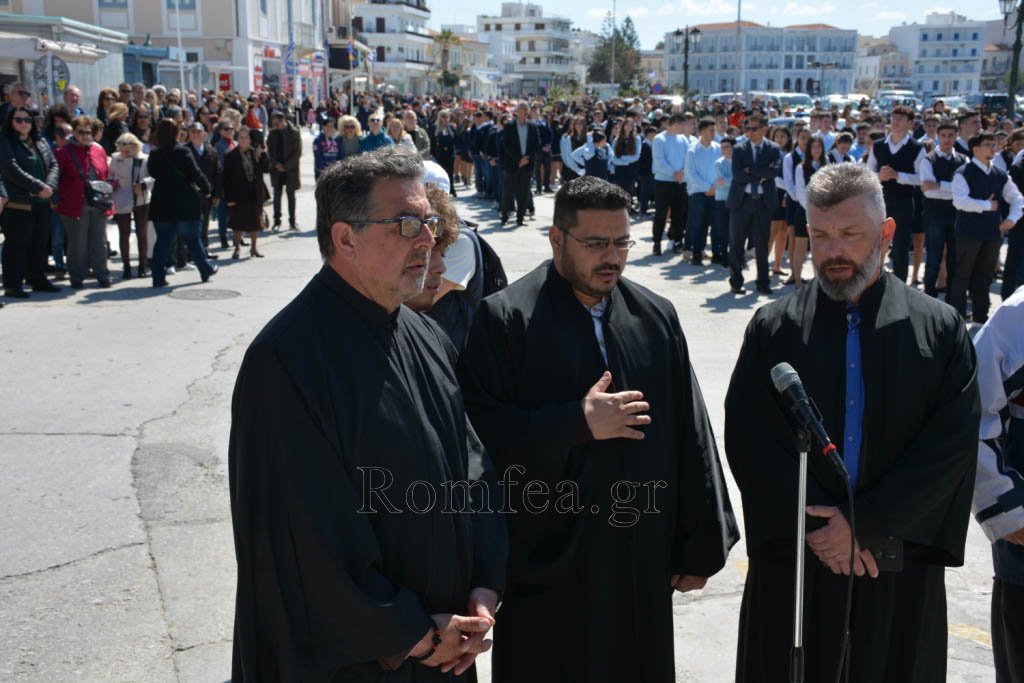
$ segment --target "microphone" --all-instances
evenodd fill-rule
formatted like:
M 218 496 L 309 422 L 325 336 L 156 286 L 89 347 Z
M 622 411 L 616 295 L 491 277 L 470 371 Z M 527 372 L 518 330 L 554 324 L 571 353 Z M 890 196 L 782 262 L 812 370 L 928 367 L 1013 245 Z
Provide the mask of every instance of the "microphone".
M 782 362 L 774 366 L 771 370 L 771 379 L 776 389 L 781 395 L 802 428 L 806 430 L 822 450 L 822 454 L 827 456 L 845 472 L 845 467 L 838 455 L 837 449 L 826 432 L 819 413 L 806 393 L 799 375 L 789 363 Z

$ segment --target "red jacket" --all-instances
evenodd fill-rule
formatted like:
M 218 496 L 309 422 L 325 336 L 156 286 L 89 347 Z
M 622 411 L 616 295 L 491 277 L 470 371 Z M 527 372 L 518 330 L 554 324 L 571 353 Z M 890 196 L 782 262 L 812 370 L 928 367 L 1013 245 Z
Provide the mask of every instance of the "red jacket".
M 106 153 L 99 144 L 93 143 L 88 148 L 74 143 L 70 143 L 54 152 L 61 172 L 57 190 L 58 198 L 57 213 L 76 220 L 81 218 L 85 201 L 85 186 L 83 174 L 91 179 L 108 181 L 108 169 Z M 91 177 L 89 171 L 90 163 L 95 172 Z M 86 154 L 90 155 L 90 160 L 86 161 Z M 74 153 L 76 161 L 71 160 Z

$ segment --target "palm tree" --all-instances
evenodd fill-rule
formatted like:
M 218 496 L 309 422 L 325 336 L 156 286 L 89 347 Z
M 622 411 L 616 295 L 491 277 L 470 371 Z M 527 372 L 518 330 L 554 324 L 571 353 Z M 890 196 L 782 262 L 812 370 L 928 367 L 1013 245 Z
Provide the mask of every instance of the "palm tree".
M 451 48 L 461 44 L 461 38 L 449 29 L 443 29 L 434 36 L 434 42 L 440 49 L 440 61 L 442 73 L 440 80 L 443 87 L 448 85 L 451 80 L 451 76 L 449 70 L 451 55 Z

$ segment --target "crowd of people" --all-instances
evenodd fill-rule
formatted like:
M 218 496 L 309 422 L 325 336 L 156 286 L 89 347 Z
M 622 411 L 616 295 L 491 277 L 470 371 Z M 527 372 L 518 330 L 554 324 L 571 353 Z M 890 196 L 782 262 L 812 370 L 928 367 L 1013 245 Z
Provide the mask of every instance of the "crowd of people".
M 551 101 L 540 98 L 478 102 L 449 97 L 345 92 L 315 106 L 309 97 L 300 103 L 269 93 L 186 92 L 126 83 L 102 90 L 94 112 L 84 110 L 79 88 L 68 86 L 63 102 L 39 111 L 22 83 L 7 87 L 0 123 L 4 131 L 0 162 L 7 199 L 3 290 L 10 297 L 27 297 L 26 285 L 42 292 L 57 287 L 46 275 L 80 288 L 88 273 L 104 288 L 111 284 L 104 228 L 106 217 L 117 222 L 123 278 L 151 275 L 157 287 L 175 270 L 197 268 L 204 280 L 217 271 L 209 237 L 209 222 L 216 218 L 220 247 L 239 259 L 245 246 L 251 257 L 263 257 L 256 240 L 263 229 L 279 230 L 286 197 L 290 229 L 297 229 L 295 192 L 300 186 L 301 126 L 317 129 L 312 152 L 315 179 L 334 162 L 393 144 L 439 163 L 448 175 L 450 194 L 475 189 L 475 199 L 492 202 L 500 225 L 535 218 L 534 195 L 548 193 L 574 177 L 589 176 L 610 180 L 630 195 L 633 221 L 652 220 L 653 253 L 661 256 L 667 227 L 668 251 L 699 267 L 716 264 L 729 270 L 730 290 L 741 295 L 748 256 L 756 259 L 756 291 L 770 295 L 772 281 L 802 287 L 809 244 L 803 187 L 827 163 L 865 163 L 881 176 L 898 227 L 890 258 L 893 271 L 933 296 L 944 295 L 961 313 L 983 323 L 990 306 L 987 292 L 993 277 L 1001 276 L 1003 299 L 1024 279 L 1024 229 L 1012 230 L 1020 214 L 1015 191 L 1024 180 L 1024 131 L 1000 113 L 949 110 L 940 99 L 922 113 L 900 106 L 882 113 L 865 102 L 838 110 L 782 111 L 772 102 L 667 102 L 655 99 Z M 1000 184 L 999 208 L 986 210 L 970 192 L 982 179 L 964 163 L 976 159 L 980 171 L 993 168 L 1012 182 Z M 752 144 L 769 152 L 748 158 L 760 168 L 742 195 L 729 197 L 735 168 L 734 154 L 748 155 Z M 192 152 L 152 175 L 149 155 L 162 145 L 185 146 Z M 163 210 L 165 190 L 186 191 L 187 200 Z M 150 267 L 162 233 L 163 270 Z M 137 246 L 134 271 L 130 252 L 133 223 Z M 998 262 L 1003 237 L 1009 242 L 1005 264 Z M 157 135 L 163 120 L 174 121 L 176 129 Z M 262 207 L 272 199 L 273 224 Z M 999 213 L 994 232 L 983 228 Z M 762 203 L 744 204 L 748 194 Z

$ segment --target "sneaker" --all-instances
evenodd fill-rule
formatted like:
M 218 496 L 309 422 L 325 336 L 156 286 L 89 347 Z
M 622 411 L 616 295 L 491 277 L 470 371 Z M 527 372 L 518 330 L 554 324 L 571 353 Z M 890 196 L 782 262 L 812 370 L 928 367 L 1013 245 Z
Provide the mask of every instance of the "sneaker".
M 176 270 L 174 266 L 168 266 L 165 270 L 165 274 L 167 275 L 171 275 L 176 274 Z
M 178 269 L 182 270 L 187 271 L 192 271 L 197 270 L 197 267 L 192 263 L 186 263 Z

